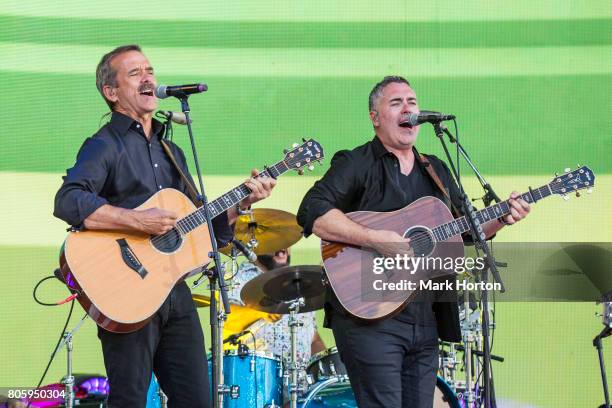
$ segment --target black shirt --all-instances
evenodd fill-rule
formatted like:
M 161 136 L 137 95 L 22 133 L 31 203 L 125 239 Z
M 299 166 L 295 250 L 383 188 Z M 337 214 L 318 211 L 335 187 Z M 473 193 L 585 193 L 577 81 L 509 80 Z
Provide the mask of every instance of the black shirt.
M 433 309 L 433 305 L 435 298 L 433 291 L 421 291 L 408 304 L 401 313 L 395 316 L 396 319 L 410 323 L 428 326 L 436 326 L 436 321 Z M 427 196 L 433 196 L 435 192 L 434 184 L 425 171 L 415 163 L 412 170 L 408 175 L 404 175 L 398 167 L 399 179 L 399 184 L 402 190 L 406 193 L 408 204 L 409 204 L 420 198 Z
M 411 173 L 421 187 L 417 190 L 402 188 L 400 166 L 398 158 L 386 149 L 377 137 L 370 141 L 350 151 L 346 150 L 337 152 L 332 159 L 330 168 L 326 173 L 307 193 L 302 202 L 297 215 L 298 223 L 303 227 L 305 236 L 311 235 L 315 219 L 335 208 L 345 213 L 362 210 L 384 212 L 393 211 L 404 207 L 416 199 L 426 195 L 433 195 L 450 205 L 445 198 L 443 193 L 433 186 L 422 163 L 417 160 Z M 457 306 L 455 302 L 442 302 L 432 305 L 441 338 L 457 342 L 460 338 Z M 438 157 L 426 155 L 444 185 L 456 207 L 461 208 L 458 189 L 446 165 Z M 346 314 L 339 302 L 330 290 L 326 307 L 326 321 L 333 314 Z M 395 318 L 413 320 L 416 316 L 420 318 L 420 322 L 424 322 L 423 318 L 427 318 L 422 310 L 409 310 L 400 314 Z M 429 307 L 422 303 L 424 308 Z
M 97 209 L 106 204 L 129 209 L 137 207 L 162 188 L 174 188 L 188 195 L 187 187 L 161 145 L 164 128 L 163 124 L 153 118 L 151 139 L 147 139 L 140 123 L 125 115 L 114 112 L 110 121 L 84 142 L 80 149 L 74 167 L 68 169 L 62 185 L 56 195 L 54 215 L 74 226 L 80 227 L 85 219 Z M 223 212 L 212 221 L 217 240 L 220 245 L 225 245 L 234 235 L 228 224 L 227 213 Z M 193 182 L 189 174 L 182 150 L 171 142 L 166 141 L 185 175 Z

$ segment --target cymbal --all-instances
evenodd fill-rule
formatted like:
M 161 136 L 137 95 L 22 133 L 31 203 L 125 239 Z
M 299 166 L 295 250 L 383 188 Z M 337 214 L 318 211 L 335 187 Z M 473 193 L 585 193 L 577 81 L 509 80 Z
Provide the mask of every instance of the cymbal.
M 281 249 L 288 248 L 296 243 L 302 236 L 302 229 L 297 223 L 295 215 L 285 211 L 273 209 L 265 209 L 256 208 L 251 215 L 247 215 L 239 216 L 236 222 L 235 231 L 235 238 L 246 244 L 253 238 L 257 240 L 258 244 L 253 250 L 257 255 L 266 254 L 273 254 Z M 228 245 L 220 250 L 224 253 L 229 254 L 232 246 Z
M 302 297 L 305 301 L 305 305 L 299 308 L 299 313 L 303 313 L 321 309 L 325 301 L 325 287 L 322 280 L 324 276 L 322 267 L 317 265 L 303 265 L 299 266 L 288 266 L 275 269 L 264 273 L 246 283 L 241 291 L 241 298 L 248 307 L 264 312 L 279 314 L 289 314 L 290 301 Z

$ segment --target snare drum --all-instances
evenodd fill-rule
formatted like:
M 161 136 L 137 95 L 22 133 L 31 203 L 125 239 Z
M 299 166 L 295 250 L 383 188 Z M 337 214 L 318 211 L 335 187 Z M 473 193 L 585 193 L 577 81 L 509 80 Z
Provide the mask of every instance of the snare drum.
M 315 383 L 319 381 L 338 376 L 346 377 L 347 375 L 346 369 L 340 358 L 336 347 L 331 348 L 313 355 L 309 361 L 307 373 Z
M 305 397 L 298 402 L 298 407 L 303 408 L 357 408 L 357 404 L 355 400 L 353 392 L 346 377 L 340 376 L 335 376 L 318 382 L 311 387 Z M 457 397 L 445 381 L 438 376 L 434 393 L 433 408 L 461 408 Z
M 223 359 L 224 382 L 230 391 L 224 398 L 224 408 L 247 408 L 273 406 L 282 406 L 282 367 L 280 359 L 274 357 L 267 353 L 250 351 L 247 355 L 240 355 L 237 350 L 226 350 Z

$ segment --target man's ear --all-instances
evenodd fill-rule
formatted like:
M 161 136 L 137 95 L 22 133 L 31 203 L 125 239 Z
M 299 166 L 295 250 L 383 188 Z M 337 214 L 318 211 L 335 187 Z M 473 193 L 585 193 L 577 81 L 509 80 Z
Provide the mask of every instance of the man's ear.
M 118 99 L 117 92 L 116 88 L 112 87 L 108 85 L 104 85 L 102 90 L 104 95 L 106 99 L 112 102 L 117 102 Z
M 379 125 L 379 116 L 377 111 L 373 110 L 369 112 L 369 115 L 372 123 L 374 127 L 378 127 Z

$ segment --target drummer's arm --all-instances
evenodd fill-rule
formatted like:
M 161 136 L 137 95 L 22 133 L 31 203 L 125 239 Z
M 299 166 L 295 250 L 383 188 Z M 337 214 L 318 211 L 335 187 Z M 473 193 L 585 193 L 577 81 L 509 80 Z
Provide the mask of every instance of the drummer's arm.
M 322 351 L 324 351 L 327 349 L 323 341 L 318 332 L 319 331 L 315 331 L 315 332 L 312 339 L 311 346 L 311 354 L 313 355 Z

